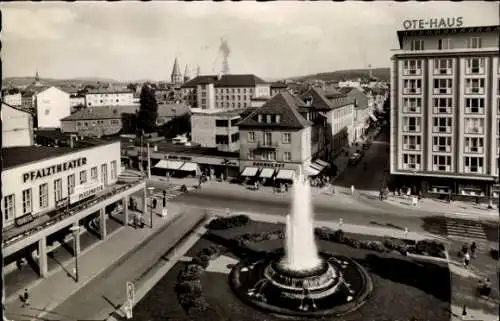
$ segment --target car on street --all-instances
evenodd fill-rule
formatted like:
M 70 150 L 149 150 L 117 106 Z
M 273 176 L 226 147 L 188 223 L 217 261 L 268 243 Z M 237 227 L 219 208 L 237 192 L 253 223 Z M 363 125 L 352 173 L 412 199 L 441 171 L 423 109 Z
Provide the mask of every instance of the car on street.
M 349 159 L 349 160 L 348 164 L 351 165 L 356 165 L 360 160 L 362 155 L 360 153 L 354 152 L 356 153 L 353 153 Z
M 371 142 L 367 142 L 363 144 L 363 150 L 368 150 L 371 144 Z

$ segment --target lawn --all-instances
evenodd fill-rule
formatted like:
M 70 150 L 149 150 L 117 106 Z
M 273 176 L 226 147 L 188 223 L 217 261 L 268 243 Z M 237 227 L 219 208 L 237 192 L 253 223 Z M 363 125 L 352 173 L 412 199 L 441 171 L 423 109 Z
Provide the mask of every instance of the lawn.
M 374 288 L 372 295 L 368 302 L 358 310 L 346 316 L 341 320 L 350 321 L 399 320 L 409 320 L 412 316 L 419 320 L 448 321 L 450 317 L 449 309 L 451 293 L 450 288 L 450 274 L 447 265 L 416 261 L 398 254 L 386 253 L 382 254 L 367 250 L 356 249 L 340 244 L 324 241 L 317 241 L 320 249 L 351 257 L 365 267 L 372 277 Z M 267 321 L 283 320 L 282 318 L 264 313 L 242 303 L 232 292 L 229 286 L 226 273 L 204 272 L 201 278 L 204 294 L 211 307 L 211 311 L 204 313 L 202 320 Z M 184 263 L 179 263 L 134 307 L 134 320 L 146 321 L 153 320 L 190 320 L 184 313 L 178 301 L 174 290 L 178 273 Z M 254 232 L 271 231 L 282 228 L 282 225 L 257 222 L 251 221 L 247 226 L 217 232 L 218 236 L 233 237 L 243 233 Z M 213 242 L 203 238 L 189 251 L 186 256 L 194 256 L 200 250 L 213 244 Z M 282 241 L 265 241 L 252 245 L 256 248 L 269 248 L 279 246 Z M 226 256 L 236 257 L 238 253 L 228 254 Z M 333 317 L 322 320 L 339 320 Z

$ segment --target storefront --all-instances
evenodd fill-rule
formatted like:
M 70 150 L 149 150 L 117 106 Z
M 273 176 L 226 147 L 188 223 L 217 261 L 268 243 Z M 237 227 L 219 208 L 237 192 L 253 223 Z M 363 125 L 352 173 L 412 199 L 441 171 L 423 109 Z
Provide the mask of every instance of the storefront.
M 120 142 L 112 142 L 85 148 L 26 147 L 7 148 L 3 150 L 4 163 L 2 174 L 2 211 L 3 227 L 20 226 L 33 221 L 36 217 L 55 210 L 59 208 L 92 196 L 96 191 L 109 185 L 115 184 L 121 172 L 120 159 Z

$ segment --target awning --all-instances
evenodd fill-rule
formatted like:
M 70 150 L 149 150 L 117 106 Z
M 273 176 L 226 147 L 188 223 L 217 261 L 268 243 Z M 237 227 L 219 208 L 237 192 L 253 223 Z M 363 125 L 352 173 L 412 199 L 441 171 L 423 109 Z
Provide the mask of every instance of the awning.
M 316 170 L 319 172 L 321 172 L 324 168 L 325 167 L 315 163 L 311 163 L 309 166 L 309 168 Z
M 246 167 L 241 174 L 241 176 L 245 176 L 250 177 L 256 176 L 257 172 L 258 172 L 258 168 L 254 167 Z
M 320 159 L 318 159 L 313 162 L 323 166 L 324 167 L 328 167 L 329 165 L 330 164 Z
M 283 179 L 292 180 L 295 176 L 295 172 L 292 170 L 279 170 L 278 175 L 277 173 L 276 179 Z
M 174 170 L 178 170 L 184 163 L 180 161 L 173 161 L 161 160 L 153 167 L 158 168 Z
M 180 170 L 185 171 L 193 171 L 198 172 L 199 170 L 198 164 L 197 163 L 187 162 L 180 168 Z
M 377 123 L 378 119 L 374 114 L 370 112 L 369 115 L 369 116 L 375 123 L 376 121 Z
M 270 168 L 263 168 L 259 176 L 262 178 L 271 178 L 273 175 L 275 171 L 274 169 Z
M 309 176 L 315 176 L 319 174 L 320 172 L 320 171 L 311 166 L 310 165 L 307 169 L 306 167 L 306 174 Z

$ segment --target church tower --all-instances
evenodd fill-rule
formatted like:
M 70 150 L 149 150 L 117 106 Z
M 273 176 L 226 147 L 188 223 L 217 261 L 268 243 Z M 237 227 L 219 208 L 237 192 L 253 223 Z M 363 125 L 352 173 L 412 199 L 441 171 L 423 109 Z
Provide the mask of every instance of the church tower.
M 190 76 L 189 68 L 187 64 L 186 63 L 184 74 L 184 82 L 185 82 L 189 81 L 191 77 Z
M 183 78 L 179 67 L 177 58 L 175 58 L 174 64 L 171 76 L 171 82 L 175 84 L 179 84 L 182 83 Z

